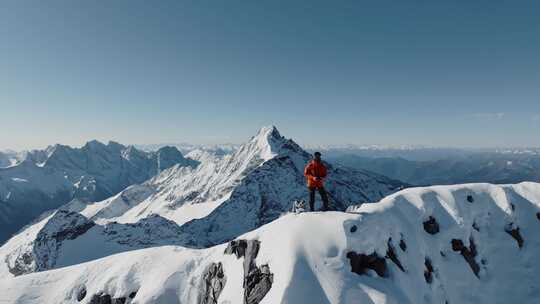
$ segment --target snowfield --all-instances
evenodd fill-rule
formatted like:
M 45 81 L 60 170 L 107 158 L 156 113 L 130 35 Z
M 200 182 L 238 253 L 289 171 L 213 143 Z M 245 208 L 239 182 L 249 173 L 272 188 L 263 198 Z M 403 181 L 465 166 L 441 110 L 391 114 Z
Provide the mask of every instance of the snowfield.
M 540 303 L 539 265 L 537 258 L 540 252 L 540 183 L 523 183 L 515 185 L 472 184 L 405 189 L 374 203 L 349 208 L 349 212 L 339 212 L 287 214 L 259 228 L 237 237 L 235 241 L 203 249 L 191 249 L 179 246 L 158 246 L 115 254 L 92 261 L 56 269 L 0 279 L 0 303 L 273 303 L 397 303 L 401 304 L 440 303 Z M 95 243 L 79 243 L 80 251 L 95 250 Z

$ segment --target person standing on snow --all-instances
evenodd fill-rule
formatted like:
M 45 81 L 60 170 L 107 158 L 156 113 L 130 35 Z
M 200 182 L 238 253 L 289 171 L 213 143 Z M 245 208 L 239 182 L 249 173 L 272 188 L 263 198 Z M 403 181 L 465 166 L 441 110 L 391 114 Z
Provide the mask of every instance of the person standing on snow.
M 307 180 L 307 184 L 309 191 L 309 200 L 310 210 L 314 212 L 315 195 L 315 191 L 318 190 L 324 205 L 322 210 L 325 211 L 329 209 L 328 197 L 325 189 L 324 188 L 324 180 L 327 175 L 327 168 L 323 163 L 321 159 L 321 152 L 314 152 L 314 158 L 305 166 L 304 174 Z

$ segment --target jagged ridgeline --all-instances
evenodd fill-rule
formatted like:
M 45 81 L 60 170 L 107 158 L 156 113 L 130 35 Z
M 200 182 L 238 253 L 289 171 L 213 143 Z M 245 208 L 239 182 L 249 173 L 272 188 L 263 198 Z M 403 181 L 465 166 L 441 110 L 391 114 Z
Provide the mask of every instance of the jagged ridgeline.
M 131 146 L 127 147 L 111 141 L 106 145 L 96 141 L 92 141 L 80 148 L 74 148 L 63 145 L 56 145 L 43 150 L 31 151 L 20 157 L 20 162 L 6 168 L 0 168 L 0 244 L 18 230 L 29 223 L 45 211 L 57 208 L 75 198 L 85 202 L 102 200 L 118 193 L 130 185 L 143 182 L 162 171 L 175 165 L 186 166 L 196 166 L 198 162 L 184 157 L 175 147 L 164 147 L 154 152 L 145 152 L 138 150 Z

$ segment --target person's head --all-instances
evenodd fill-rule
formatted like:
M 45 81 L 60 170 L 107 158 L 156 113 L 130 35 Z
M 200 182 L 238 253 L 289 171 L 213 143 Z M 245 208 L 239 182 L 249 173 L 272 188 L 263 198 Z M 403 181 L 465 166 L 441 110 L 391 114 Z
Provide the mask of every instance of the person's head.
M 313 154 L 314 160 L 319 161 L 321 161 L 321 154 L 320 152 L 316 152 Z

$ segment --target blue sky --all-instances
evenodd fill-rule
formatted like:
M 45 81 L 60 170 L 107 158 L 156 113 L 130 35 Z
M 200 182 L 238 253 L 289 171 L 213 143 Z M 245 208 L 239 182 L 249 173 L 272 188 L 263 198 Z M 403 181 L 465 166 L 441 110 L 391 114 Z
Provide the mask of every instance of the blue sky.
M 540 4 L 536 1 L 69 1 L 8 1 L 0 3 L 0 149 L 40 148 L 53 143 L 79 145 L 90 139 L 111 140 L 127 143 L 191 142 L 198 143 L 241 142 L 253 135 L 261 125 L 275 124 L 284 135 L 304 144 L 363 143 L 370 144 L 417 144 L 441 146 L 540 146 Z

